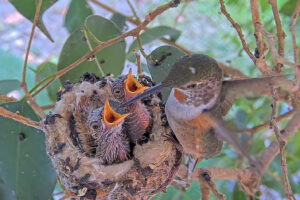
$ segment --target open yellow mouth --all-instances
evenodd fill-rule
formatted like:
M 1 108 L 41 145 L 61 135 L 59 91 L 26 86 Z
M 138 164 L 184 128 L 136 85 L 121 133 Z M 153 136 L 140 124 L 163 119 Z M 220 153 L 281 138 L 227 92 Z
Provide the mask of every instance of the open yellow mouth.
M 123 115 L 118 113 L 112 109 L 110 105 L 108 100 L 106 100 L 104 108 L 103 119 L 104 117 L 104 122 L 107 124 L 112 126 L 117 124 L 123 121 L 129 114 L 123 114 Z
M 132 74 L 132 70 L 130 69 L 129 73 L 125 81 L 125 89 L 128 94 L 130 94 L 130 96 L 134 96 L 140 93 L 149 88 L 150 87 L 143 86 L 136 80 Z

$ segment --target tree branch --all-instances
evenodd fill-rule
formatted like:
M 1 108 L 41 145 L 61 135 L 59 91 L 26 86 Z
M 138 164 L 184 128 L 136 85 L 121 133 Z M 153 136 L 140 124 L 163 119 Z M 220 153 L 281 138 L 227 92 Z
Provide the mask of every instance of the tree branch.
M 300 9 L 300 0 L 297 4 L 297 5 L 293 14 L 292 21 L 290 27 L 290 31 L 292 35 L 293 44 L 294 54 L 294 62 L 297 63 L 299 62 L 298 57 L 298 47 L 296 41 L 295 28 L 297 20 L 299 15 Z
M 277 4 L 277 0 L 269 0 L 269 4 L 271 5 L 273 14 L 274 16 L 275 21 L 277 30 L 278 46 L 278 52 L 281 57 L 284 57 L 284 40 L 286 36 L 282 28 L 282 26 L 278 9 Z M 276 71 L 279 72 L 283 71 L 281 70 L 282 64 L 278 63 L 277 63 L 276 67 Z
M 279 144 L 277 140 L 274 140 L 267 149 L 264 152 L 263 151 L 259 157 L 259 160 L 261 164 L 263 169 L 265 169 L 277 155 L 279 152 Z M 282 133 L 282 139 L 286 142 L 297 132 L 300 127 L 300 111 L 298 110 L 296 110 L 294 115 L 292 119 L 290 120 L 285 129 L 281 131 Z
M 232 67 L 230 67 L 222 63 L 218 62 L 218 65 L 222 70 L 225 76 L 230 77 L 231 77 L 231 80 L 239 80 L 248 79 L 249 77 L 245 75 L 240 71 Z
M 258 29 L 266 38 L 267 39 L 271 49 L 271 52 L 273 56 L 274 61 L 277 63 L 285 64 L 292 67 L 298 67 L 298 64 L 291 62 L 287 60 L 278 54 L 278 52 L 275 46 L 275 37 L 270 33 L 263 28 L 263 26 L 259 26 Z
M 259 26 L 263 26 L 262 25 L 260 17 L 258 2 L 258 0 L 251 0 L 250 3 L 251 6 L 252 20 L 255 32 L 254 34 L 256 41 L 257 45 L 257 49 L 258 55 L 256 55 L 256 59 L 257 58 L 254 63 L 255 63 L 258 69 L 264 74 L 269 74 L 271 71 L 270 67 L 267 64 L 264 58 L 264 55 L 267 50 L 267 46 L 262 39 L 262 36 L 258 29 Z
M 24 117 L 20 115 L 7 110 L 2 107 L 0 107 L 0 115 L 6 118 L 9 118 L 19 122 L 28 126 L 30 126 L 37 129 L 42 130 L 42 128 L 39 124 L 39 123 L 32 120 L 28 118 Z
M 287 169 L 286 159 L 285 152 L 285 147 L 287 142 L 283 140 L 278 126 L 276 120 L 277 110 L 277 106 L 278 96 L 276 91 L 273 87 L 271 88 L 273 100 L 272 114 L 271 117 L 270 126 L 273 127 L 274 131 L 276 135 L 277 140 L 279 144 L 280 153 L 281 157 L 281 167 L 283 172 L 284 186 L 284 191 L 286 196 L 291 200 L 295 200 L 289 181 Z
M 244 169 L 230 168 L 224 168 L 211 167 L 207 168 L 196 168 L 193 173 L 191 178 L 194 180 L 199 181 L 199 177 L 203 176 L 204 172 L 208 173 L 211 179 L 219 179 L 234 180 L 239 182 L 242 186 L 245 191 L 249 194 L 254 195 L 254 191 L 257 191 L 259 188 L 261 180 L 261 176 L 259 172 L 254 168 L 249 167 L 249 168 Z M 182 165 L 179 170 L 177 174 L 180 177 L 186 177 L 187 175 L 187 170 L 186 166 Z
M 127 0 L 127 2 L 129 6 L 132 11 L 133 14 L 135 18 L 138 23 L 141 23 L 141 21 L 138 15 L 137 14 L 137 13 L 132 4 L 130 1 L 131 0 Z
M 141 24 L 140 23 L 138 20 L 134 20 L 130 17 L 125 15 L 110 7 L 96 0 L 88 0 L 90 1 L 101 7 L 106 10 L 113 13 L 117 13 L 121 15 L 125 16 L 127 21 L 137 26 Z M 161 38 L 160 40 L 165 43 L 176 47 L 182 50 L 183 51 L 187 54 L 193 54 L 193 52 L 187 49 L 180 45 L 179 45 L 172 41 L 165 38 Z M 147 30 L 147 28 L 143 29 L 146 30 Z
M 54 78 L 50 79 L 45 85 L 48 86 L 52 82 L 62 76 L 69 71 L 73 69 L 99 51 L 111 45 L 123 40 L 124 39 L 129 36 L 137 36 L 140 32 L 141 31 L 145 29 L 147 25 L 159 15 L 170 8 L 175 7 L 180 3 L 178 2 L 180 1 L 174 0 L 170 2 L 157 8 L 157 9 L 152 12 L 151 12 L 146 16 L 144 21 L 139 25 L 135 28 L 117 37 L 102 43 L 100 43 L 92 50 L 88 53 L 77 60 L 73 63 L 66 67 L 56 73 Z M 45 79 L 41 81 L 43 82 Z
M 260 131 L 269 127 L 270 122 L 266 122 L 260 125 L 256 126 L 255 127 L 246 129 L 238 130 L 238 133 L 252 133 L 250 134 L 254 133 L 254 134 Z M 276 122 L 278 123 L 278 122 L 282 121 L 282 120 L 292 116 L 294 114 L 294 110 L 291 111 L 286 113 L 276 118 Z
M 0 94 L 0 100 L 2 101 L 9 102 L 13 101 L 17 101 L 18 100 L 13 97 L 8 97 L 2 94 Z
M 236 30 L 242 43 L 243 48 L 255 64 L 256 60 L 256 59 L 252 52 L 250 51 L 248 46 L 245 40 L 244 36 L 242 32 L 242 30 L 239 24 L 235 22 L 227 11 L 223 0 L 220 0 L 221 10 L 221 11 L 226 17 L 232 25 Z
M 28 91 L 27 85 L 26 82 L 26 75 L 28 58 L 31 45 L 34 33 L 35 28 L 37 24 L 39 16 L 42 3 L 43 0 L 39 0 L 38 3 L 36 10 L 34 19 L 29 40 L 27 47 L 25 59 L 24 63 L 22 79 L 21 86 L 23 89 L 26 95 L 26 97 L 29 102 L 31 106 L 37 115 L 38 114 L 41 118 L 45 117 L 45 115 L 43 111 L 38 105 L 32 97 Z

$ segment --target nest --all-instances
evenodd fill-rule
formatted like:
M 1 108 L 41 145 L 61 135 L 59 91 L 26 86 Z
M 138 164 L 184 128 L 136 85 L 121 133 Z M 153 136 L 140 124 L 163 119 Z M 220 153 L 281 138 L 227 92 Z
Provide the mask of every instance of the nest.
M 164 106 L 157 95 L 152 95 L 142 100 L 143 104 L 148 110 L 151 115 L 152 121 L 151 125 L 144 134 L 144 141 L 131 144 L 130 157 L 124 162 L 107 165 L 101 164 L 98 158 L 84 147 L 90 145 L 93 141 L 83 128 L 90 111 L 104 105 L 106 99 L 113 99 L 111 85 L 116 80 L 109 75 L 100 79 L 94 75 L 86 73 L 82 76 L 77 84 L 73 85 L 69 82 L 66 82 L 63 89 L 58 92 L 58 100 L 52 113 L 45 118 L 43 122 L 46 135 L 46 140 L 47 152 L 51 159 L 60 181 L 66 190 L 71 194 L 74 199 L 149 199 L 155 194 L 165 190 L 167 185 L 172 181 L 181 163 L 183 154 L 178 146 L 179 144 L 166 122 L 166 118 L 164 112 Z M 152 86 L 153 85 L 149 77 L 143 77 L 139 82 L 144 85 Z M 85 113 L 81 110 L 84 106 Z

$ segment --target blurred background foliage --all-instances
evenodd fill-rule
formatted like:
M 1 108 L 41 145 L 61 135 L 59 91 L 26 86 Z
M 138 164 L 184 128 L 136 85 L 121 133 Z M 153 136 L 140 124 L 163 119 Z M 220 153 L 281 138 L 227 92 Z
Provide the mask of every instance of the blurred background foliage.
M 126 20 L 133 17 L 132 11 L 125 0 L 101 1 L 120 13 L 109 12 L 96 5 L 93 1 L 77 0 L 60 1 L 54 0 L 43 0 L 41 15 L 31 48 L 26 81 L 33 95 L 36 90 L 35 85 L 39 82 L 71 64 L 101 42 L 114 38 L 136 26 Z M 243 50 L 241 43 L 235 30 L 220 12 L 219 0 L 185 0 L 176 8 L 170 9 L 155 19 L 141 35 L 141 42 L 146 53 L 157 59 L 167 50 L 173 53 L 160 69 L 155 68 L 152 61 L 142 58 L 143 68 L 145 72 L 152 75 L 153 79 L 157 82 L 163 79 L 169 68 L 176 58 L 185 53 L 174 47 L 168 46 L 159 39 L 165 37 L 191 51 L 210 55 L 216 59 L 241 71 L 249 77 L 260 77 L 260 73 Z M 0 117 L 0 199 L 57 199 L 62 196 L 62 189 L 56 182 L 56 177 L 45 151 L 44 139 L 41 135 L 35 134 L 36 130 L 8 119 Z M 36 0 L 11 0 L 9 4 L 6 0 L 0 0 L 0 93 L 20 100 L 13 103 L 5 103 L 1 100 L 0 105 L 12 111 L 18 111 L 23 115 L 35 120 L 39 120 L 23 98 L 24 94 L 19 87 L 21 81 L 25 52 L 35 11 Z M 111 72 L 116 76 L 122 73 L 127 73 L 130 67 L 136 72 L 135 57 L 131 50 L 139 48 L 135 38 L 126 38 L 125 40 L 106 48 L 84 62 L 50 85 L 47 89 L 40 92 L 35 97 L 39 105 L 49 112 L 56 99 L 56 93 L 66 79 L 74 82 L 86 71 L 96 73 L 99 77 Z M 250 128 L 268 121 L 271 114 L 271 99 L 266 97 L 253 96 L 241 98 L 237 101 L 225 118 L 231 126 L 237 129 Z M 224 0 L 230 14 L 241 26 L 250 50 L 254 52 L 256 45 L 253 28 L 249 1 L 231 0 Z M 283 194 L 280 161 L 278 156 L 271 164 L 263 177 L 261 189 L 263 193 L 260 199 L 282 199 Z M 300 199 L 300 137 L 299 133 L 293 136 L 286 148 L 287 161 L 293 193 Z M 285 40 L 285 55 L 288 60 L 292 60 L 292 41 L 289 29 L 291 19 L 297 0 L 278 0 L 278 7 L 280 11 L 283 28 L 287 36 Z M 237 167 L 239 163 L 239 155 L 225 144 L 221 154 L 212 159 L 202 161 L 197 167 Z M 170 185 L 167 191 L 152 198 L 165 200 L 172 199 L 197 199 L 201 197 L 199 183 L 195 182 L 186 191 L 182 191 Z M 266 129 L 254 135 L 249 151 L 254 155 L 258 154 L 266 148 L 275 137 L 272 131 Z M 221 192 L 225 194 L 228 199 L 246 199 L 246 196 L 235 181 L 217 179 L 216 183 Z M 276 27 L 271 8 L 267 0 L 260 0 L 261 19 L 266 29 L 276 36 Z M 168 0 L 132 0 L 133 5 L 139 17 L 143 20 L 145 15 L 150 11 L 163 4 Z M 281 103 L 279 107 L 279 113 L 284 114 L 291 109 L 287 104 Z M 241 134 L 240 139 L 245 145 L 248 141 L 250 134 Z M 296 37 L 300 38 L 300 25 L 299 20 L 296 26 Z M 284 67 L 284 73 L 292 73 L 290 67 Z M 271 56 L 269 51 L 266 56 L 267 61 L 271 64 Z M 288 120 L 280 122 L 280 127 L 284 127 Z M 211 194 L 211 200 L 216 198 Z

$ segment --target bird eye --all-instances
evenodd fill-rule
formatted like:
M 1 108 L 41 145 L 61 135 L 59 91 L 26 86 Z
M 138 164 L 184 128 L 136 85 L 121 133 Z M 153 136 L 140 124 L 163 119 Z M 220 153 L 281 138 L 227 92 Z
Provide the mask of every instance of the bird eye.
M 117 89 L 115 90 L 114 91 L 115 94 L 119 94 L 120 92 L 121 91 Z
M 92 128 L 96 130 L 97 129 L 100 127 L 97 125 L 93 125 Z
M 99 126 L 97 122 L 92 122 L 91 125 L 91 127 L 95 130 L 99 128 Z
M 187 88 L 191 89 L 196 87 L 196 84 L 189 84 L 191 85 L 187 85 Z

